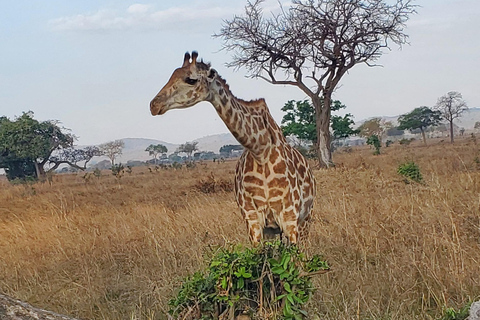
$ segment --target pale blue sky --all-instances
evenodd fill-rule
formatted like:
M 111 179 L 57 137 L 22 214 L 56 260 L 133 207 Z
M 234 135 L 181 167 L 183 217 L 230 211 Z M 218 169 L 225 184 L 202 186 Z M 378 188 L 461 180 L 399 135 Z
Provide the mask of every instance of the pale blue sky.
M 160 117 L 151 117 L 149 110 L 149 102 L 167 81 L 174 69 L 180 66 L 185 51 L 198 50 L 201 57 L 210 62 L 229 83 L 234 94 L 244 99 L 265 98 L 276 120 L 280 122 L 282 115 L 281 108 L 288 99 L 304 99 L 305 95 L 297 88 L 271 85 L 263 81 L 244 78 L 245 70 L 234 71 L 223 66 L 230 58 L 230 53 L 220 51 L 221 41 L 210 36 L 219 29 L 223 20 L 243 12 L 245 1 L 235 0 L 144 1 L 51 1 L 2 0 L 0 14 L 0 114 L 11 118 L 31 109 L 39 120 L 57 119 L 79 137 L 78 145 L 97 144 L 115 139 L 132 137 L 157 139 L 175 143 L 180 143 L 211 134 L 228 132 L 210 104 L 202 103 L 187 110 L 174 110 Z M 345 103 L 356 121 L 378 115 L 399 115 L 422 105 L 433 106 L 438 97 L 452 90 L 461 92 L 470 107 L 479 107 L 480 41 L 478 35 L 480 28 L 480 0 L 417 0 L 418 12 L 407 24 L 411 45 L 399 49 L 395 47 L 380 59 L 381 68 L 355 67 L 345 77 L 334 97 Z M 269 0 L 266 5 L 275 5 L 276 1 Z

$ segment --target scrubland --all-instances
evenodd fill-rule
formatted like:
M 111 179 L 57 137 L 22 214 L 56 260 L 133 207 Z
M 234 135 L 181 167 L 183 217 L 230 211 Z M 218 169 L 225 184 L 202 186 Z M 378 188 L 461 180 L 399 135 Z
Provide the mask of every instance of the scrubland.
M 233 180 L 235 161 L 220 164 L 209 162 L 192 169 L 150 171 L 145 168 L 137 168 L 118 179 L 105 170 L 100 177 L 84 178 L 84 173 L 55 175 L 51 184 L 15 185 L 0 180 L 0 292 L 28 302 L 35 306 L 86 319 L 166 319 L 167 303 L 184 277 L 205 266 L 205 259 L 216 247 L 234 243 L 249 245 L 246 228 L 235 203 L 233 192 L 226 188 L 218 188 L 214 193 L 204 193 L 197 186 L 201 183 L 211 183 L 211 174 L 223 187 Z M 317 194 L 309 240 L 302 246 L 307 254 L 322 254 L 331 266 L 331 272 L 315 277 L 316 292 L 308 308 L 311 319 L 438 319 L 446 307 L 458 308 L 480 297 L 480 146 L 469 137 L 452 145 L 432 139 L 426 147 L 417 142 L 407 146 L 394 145 L 382 149 L 383 154 L 374 156 L 368 147 L 354 147 L 351 152 L 339 151 L 334 154 L 335 169 L 316 169 Z M 398 165 L 412 160 L 419 165 L 425 183 L 406 183 L 396 172 Z

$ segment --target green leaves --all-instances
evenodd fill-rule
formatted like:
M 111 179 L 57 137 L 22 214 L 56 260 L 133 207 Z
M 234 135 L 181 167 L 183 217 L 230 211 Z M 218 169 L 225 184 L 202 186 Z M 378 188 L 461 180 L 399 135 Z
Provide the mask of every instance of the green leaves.
M 282 120 L 282 130 L 284 135 L 287 136 L 292 135 L 303 141 L 310 141 L 314 142 L 317 140 L 315 116 L 315 110 L 308 100 L 298 101 L 291 100 L 286 103 L 282 109 L 282 111 L 286 112 Z
M 321 270 L 329 270 L 330 268 L 326 260 L 325 260 L 320 256 L 315 254 L 312 258 L 305 262 L 304 269 L 308 272 L 315 272 Z
M 439 124 L 441 120 L 441 111 L 433 110 L 425 106 L 416 108 L 409 113 L 400 116 L 398 119 L 399 124 L 398 129 L 403 130 L 407 129 L 409 130 L 420 129 L 424 129 L 430 126 L 434 126 Z
M 375 149 L 374 155 L 379 155 L 380 153 L 381 143 L 379 138 L 377 135 L 373 135 L 369 137 L 368 138 L 366 142 L 367 144 L 372 145 Z
M 315 144 L 317 140 L 317 135 L 315 114 L 315 110 L 312 104 L 307 100 L 299 101 L 289 100 L 281 110 L 287 113 L 283 116 L 281 124 L 282 131 L 285 136 L 294 136 L 303 142 L 311 142 Z M 333 132 L 333 138 L 338 139 L 345 138 L 351 135 L 358 133 L 358 130 L 354 130 L 351 126 L 355 124 L 350 113 L 343 116 L 331 116 L 331 125 Z M 347 107 L 340 102 L 341 101 L 336 100 L 331 102 L 331 111 L 334 112 Z
M 158 155 L 165 154 L 169 151 L 168 150 L 167 147 L 161 144 L 153 145 L 155 144 L 151 144 L 144 150 L 149 153 L 149 155 L 154 157 L 155 165 L 157 160 Z
M 282 313 L 276 315 L 276 319 L 304 319 L 306 312 L 302 309 L 314 290 L 309 272 L 328 268 L 328 264 L 317 255 L 307 260 L 301 252 L 295 247 L 286 246 L 279 242 L 265 243 L 261 246 L 252 249 L 239 247 L 223 248 L 218 249 L 208 263 L 208 268 L 202 273 L 196 273 L 184 282 L 176 297 L 170 301 L 170 314 L 177 315 L 185 309 L 199 307 L 203 318 L 212 318 L 214 310 L 224 310 L 229 307 L 239 311 L 255 314 L 259 305 L 268 306 L 272 309 L 267 312 L 274 315 L 276 309 Z M 263 296 L 263 301 L 258 300 Z
M 429 127 L 436 126 L 439 124 L 442 118 L 441 112 L 437 110 L 433 110 L 425 106 L 416 108 L 409 113 L 400 116 L 398 119 L 399 124 L 398 129 L 403 130 L 407 129 L 411 131 L 418 129 L 422 132 L 425 145 L 426 143 L 425 130 Z
M 331 118 L 331 125 L 333 132 L 333 139 L 344 139 L 352 135 L 357 134 L 361 131 L 360 130 L 351 128 L 355 123 L 352 118 L 354 118 L 352 114 L 348 113 L 343 116 L 333 115 Z
M 408 183 L 411 181 L 414 181 L 418 183 L 422 183 L 423 181 L 423 177 L 417 164 L 412 161 L 400 165 L 397 169 L 397 173 L 401 175 L 405 178 L 405 182 Z
M 251 273 L 246 271 L 244 266 L 239 269 L 239 271 L 234 272 L 235 277 L 236 275 L 237 281 L 237 286 L 236 284 L 237 289 L 243 289 L 245 284 L 245 279 L 249 279 L 253 276 L 252 275 Z
M 6 168 L 8 179 L 22 178 L 35 175 L 35 163 L 39 169 L 39 173 L 43 173 L 46 164 L 55 150 L 61 151 L 72 147 L 74 142 L 75 136 L 66 132 L 67 130 L 58 126 L 58 121 L 47 121 L 39 122 L 33 118 L 33 112 L 25 112 L 13 121 L 5 117 L 0 117 L 0 167 Z

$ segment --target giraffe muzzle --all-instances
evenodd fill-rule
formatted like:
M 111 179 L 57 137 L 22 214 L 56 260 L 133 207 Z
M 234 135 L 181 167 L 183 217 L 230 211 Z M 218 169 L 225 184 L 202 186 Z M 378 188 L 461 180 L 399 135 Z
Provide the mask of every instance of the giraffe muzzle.
M 150 109 L 151 113 L 153 116 L 157 115 L 161 115 L 165 113 L 166 111 L 166 109 L 161 106 L 163 105 L 159 105 L 159 104 L 156 98 L 152 100 L 150 104 Z

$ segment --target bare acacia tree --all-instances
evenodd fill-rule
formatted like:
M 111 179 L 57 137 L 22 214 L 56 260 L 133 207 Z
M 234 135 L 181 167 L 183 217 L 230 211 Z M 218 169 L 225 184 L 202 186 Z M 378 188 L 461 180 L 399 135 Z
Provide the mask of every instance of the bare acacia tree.
M 124 142 L 121 140 L 114 140 L 116 141 L 111 141 L 103 144 L 99 146 L 101 153 L 109 158 L 113 167 L 115 164 L 115 158 L 119 155 L 121 155 L 124 147 Z
M 461 116 L 461 115 L 465 111 L 469 109 L 466 103 L 463 99 L 461 93 L 455 91 L 451 91 L 446 94 L 438 99 L 435 109 L 441 112 L 443 118 L 449 123 L 450 131 L 450 140 L 452 144 L 454 142 L 454 138 L 453 121 Z
M 321 165 L 328 167 L 333 165 L 331 158 L 330 123 L 332 94 L 345 73 L 357 64 L 363 63 L 372 66 L 392 42 L 400 46 L 407 42 L 408 37 L 404 32 L 405 24 L 411 14 L 415 12 L 415 5 L 411 4 L 412 0 L 397 0 L 391 6 L 383 0 L 293 0 L 292 5 L 287 8 L 281 7 L 278 13 L 266 18 L 263 14 L 261 5 L 264 0 L 256 0 L 247 4 L 244 16 L 236 16 L 231 20 L 225 22 L 220 32 L 214 36 L 224 38 L 224 49 L 234 52 L 233 61 L 228 66 L 237 68 L 244 67 L 248 70 L 249 76 L 261 78 L 273 84 L 297 86 L 310 97 L 315 108 L 318 143 L 317 152 Z

